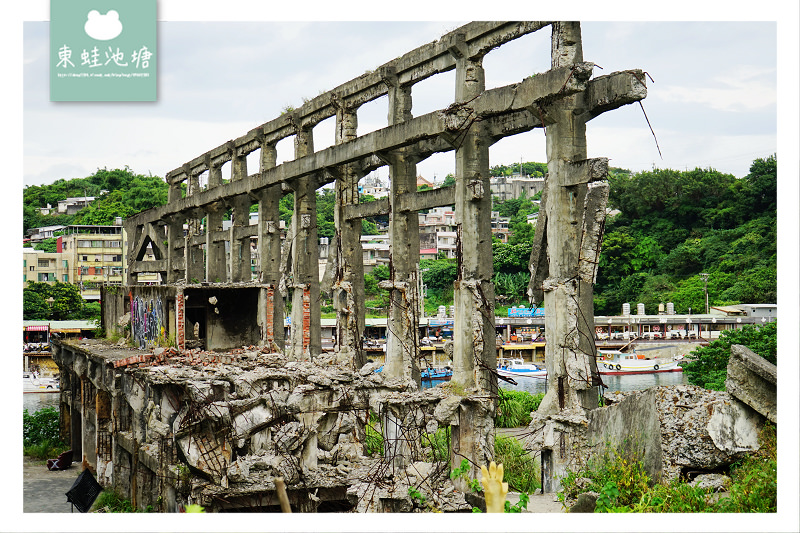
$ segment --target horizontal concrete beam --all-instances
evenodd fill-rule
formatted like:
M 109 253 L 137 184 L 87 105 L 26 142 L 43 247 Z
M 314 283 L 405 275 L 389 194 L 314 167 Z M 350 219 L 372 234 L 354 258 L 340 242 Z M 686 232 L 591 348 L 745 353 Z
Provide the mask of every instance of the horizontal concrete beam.
M 259 148 L 262 142 L 275 143 L 296 133 L 298 127 L 309 128 L 336 114 L 338 108 L 355 109 L 363 104 L 388 94 L 387 73 L 391 73 L 393 80 L 404 86 L 412 85 L 436 74 L 449 71 L 455 68 L 455 59 L 450 50 L 458 35 L 463 34 L 467 56 L 474 58 L 481 57 L 503 44 L 548 26 L 551 22 L 493 22 L 471 22 L 448 33 L 438 40 L 422 46 L 384 64 L 379 67 L 318 96 L 305 103 L 297 109 L 252 129 L 243 136 L 210 150 L 167 174 L 166 178 L 169 183 L 176 183 L 208 170 L 212 165 L 220 166 L 235 156 L 245 155 Z
M 347 220 L 360 219 L 389 214 L 389 201 L 388 197 L 364 203 L 344 206 L 344 218 Z
M 324 173 L 325 169 L 356 162 L 365 157 L 399 148 L 442 135 L 456 135 L 473 121 L 489 119 L 496 115 L 519 112 L 586 89 L 593 63 L 582 63 L 575 66 L 551 70 L 539 75 L 527 78 L 523 82 L 486 91 L 469 105 L 464 104 L 452 105 L 447 109 L 433 112 L 362 136 L 352 141 L 331 147 L 313 154 L 211 189 L 131 217 L 126 223 L 139 224 L 160 219 L 174 213 L 184 212 L 220 201 L 228 197 L 245 194 L 251 194 L 262 188 L 317 173 L 319 185 L 332 181 L 335 173 Z
M 130 273 L 159 272 L 167 272 L 167 261 L 162 259 L 163 260 L 143 261 L 133 261 L 129 263 L 128 269 Z

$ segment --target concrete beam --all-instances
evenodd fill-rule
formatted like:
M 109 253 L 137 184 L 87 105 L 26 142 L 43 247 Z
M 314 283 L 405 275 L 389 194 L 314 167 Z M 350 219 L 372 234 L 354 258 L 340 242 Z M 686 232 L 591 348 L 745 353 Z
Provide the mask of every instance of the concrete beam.
M 582 63 L 574 68 L 555 69 L 526 79 L 520 83 L 485 91 L 467 106 L 462 104 L 414 118 L 362 136 L 355 140 L 328 148 L 252 175 L 247 178 L 215 187 L 193 196 L 178 199 L 166 206 L 152 209 L 129 218 L 128 223 L 138 224 L 162 218 L 171 213 L 175 213 L 221 201 L 228 197 L 250 193 L 277 183 L 292 181 L 328 168 L 334 168 L 344 164 L 355 163 L 379 153 L 386 153 L 399 148 L 413 146 L 422 141 L 434 139 L 444 134 L 456 134 L 473 120 L 488 120 L 496 116 L 534 110 L 545 107 L 551 102 L 586 89 L 593 83 L 587 81 L 593 64 Z M 640 70 L 611 74 L 602 84 L 606 89 L 598 91 L 591 101 L 603 106 L 614 105 L 618 107 L 626 102 L 641 99 Z M 614 94 L 626 85 L 635 89 L 634 93 L 608 102 L 601 95 Z M 320 179 L 320 186 L 331 181 L 334 177 Z M 503 134 L 500 130 L 494 130 L 493 135 Z M 512 131 L 518 134 L 519 125 Z M 620 80 L 615 77 L 622 77 L 628 80 Z
M 438 40 L 415 49 L 381 66 L 318 96 L 305 103 L 295 111 L 299 127 L 310 128 L 328 118 L 335 116 L 339 107 L 354 108 L 388 94 L 388 90 L 382 72 L 392 71 L 400 85 L 410 86 L 436 74 L 449 71 L 455 68 L 455 60 L 450 54 L 448 45 L 455 35 L 463 34 L 465 54 L 470 57 L 480 57 L 503 44 L 548 26 L 550 22 L 526 21 L 522 22 L 471 22 L 452 31 Z M 198 174 L 208 169 L 210 163 L 221 165 L 230 160 L 233 155 L 244 155 L 257 149 L 261 142 L 276 142 L 294 134 L 294 127 L 286 115 L 284 115 L 250 130 L 247 134 L 214 148 L 167 174 L 167 183 L 175 183 L 185 180 L 193 173 Z

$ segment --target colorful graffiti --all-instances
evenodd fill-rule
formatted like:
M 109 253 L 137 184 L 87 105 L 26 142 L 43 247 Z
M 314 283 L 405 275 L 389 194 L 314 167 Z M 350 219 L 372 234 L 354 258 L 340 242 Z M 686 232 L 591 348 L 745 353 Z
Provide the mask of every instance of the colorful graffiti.
M 142 349 L 146 348 L 148 344 L 156 341 L 159 337 L 164 335 L 164 314 L 162 301 L 160 297 L 146 301 L 137 296 L 131 299 L 131 321 L 132 335 L 134 340 L 139 346 Z

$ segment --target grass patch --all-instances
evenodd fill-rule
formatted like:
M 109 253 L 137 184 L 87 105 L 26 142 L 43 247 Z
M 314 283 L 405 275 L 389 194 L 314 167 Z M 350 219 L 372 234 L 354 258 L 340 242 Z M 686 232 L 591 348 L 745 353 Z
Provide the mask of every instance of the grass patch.
M 495 420 L 495 426 L 501 428 L 511 428 L 525 426 L 529 424 L 531 420 L 530 413 L 537 410 L 544 396 L 542 393 L 533 395 L 525 391 L 519 391 L 499 388 L 498 393 L 499 397 L 497 413 Z
M 94 503 L 90 512 L 101 513 L 127 513 L 154 512 L 154 508 L 150 505 L 143 511 L 135 508 L 130 500 L 124 498 L 117 493 L 108 489 L 104 489 L 98 496 Z
M 509 489 L 520 493 L 533 493 L 536 489 L 541 487 L 541 475 L 540 464 L 528 450 L 524 450 L 518 441 L 512 437 L 498 436 L 495 439 L 495 463 L 503 464 L 504 474 L 504 481 L 508 483 Z

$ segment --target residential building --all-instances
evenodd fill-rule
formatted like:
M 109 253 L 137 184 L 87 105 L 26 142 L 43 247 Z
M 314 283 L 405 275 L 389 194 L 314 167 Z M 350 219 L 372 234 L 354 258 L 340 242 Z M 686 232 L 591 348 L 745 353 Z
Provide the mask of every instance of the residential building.
M 46 239 L 53 238 L 55 233 L 65 229 L 67 226 L 59 225 L 52 226 L 48 226 L 36 228 L 32 228 L 27 231 L 30 241 L 35 243 L 40 242 Z
M 63 254 L 52 252 L 52 253 L 26 248 L 23 251 L 23 288 L 27 286 L 28 281 L 46 282 L 51 283 L 56 281 L 65 283 L 72 282 L 71 274 L 70 261 Z
M 501 217 L 498 211 L 491 211 L 491 219 L 492 235 L 502 242 L 507 244 L 509 236 L 509 227 L 510 217 Z
M 64 234 L 58 237 L 57 249 L 69 263 L 72 270 L 72 282 L 79 286 L 82 297 L 86 300 L 98 300 L 100 296 L 100 287 L 104 285 L 122 285 L 124 281 L 124 258 L 122 226 L 70 225 L 64 230 Z
M 364 273 L 370 273 L 374 267 L 381 265 L 388 266 L 390 262 L 390 256 L 389 239 L 388 235 L 364 235 L 360 238 L 363 254 Z
M 67 198 L 58 202 L 58 206 L 57 208 L 58 214 L 64 214 L 71 215 L 75 214 L 82 209 L 88 206 L 91 202 L 95 200 L 95 197 L 84 196 L 84 197 Z
M 528 198 L 532 198 L 534 195 L 543 190 L 545 177 L 532 177 L 516 174 L 511 176 L 490 177 L 490 187 L 492 196 L 497 197 L 500 201 L 504 201 L 521 197 L 524 193 Z

